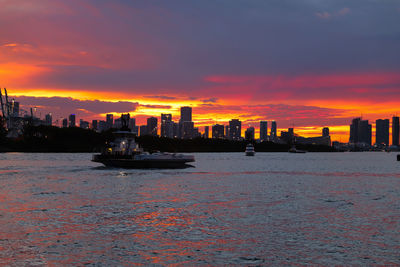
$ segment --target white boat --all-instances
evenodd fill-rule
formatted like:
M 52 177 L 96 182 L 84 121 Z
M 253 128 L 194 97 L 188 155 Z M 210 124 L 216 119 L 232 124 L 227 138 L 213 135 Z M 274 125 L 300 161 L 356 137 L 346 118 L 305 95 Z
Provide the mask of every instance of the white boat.
M 297 147 L 293 146 L 289 149 L 289 151 L 287 152 L 292 153 L 305 153 L 308 151 L 303 150 L 299 150 L 295 148 Z
M 248 144 L 246 147 L 245 154 L 247 156 L 254 156 L 255 154 L 254 146 L 252 144 Z
M 101 163 L 107 166 L 114 167 L 138 169 L 151 168 L 180 168 L 191 167 L 185 163 L 195 162 L 194 156 L 181 154 L 160 152 L 152 153 L 144 152 L 135 141 L 135 135 L 128 131 L 119 131 L 113 133 L 116 137 L 102 153 L 93 155 L 92 161 Z

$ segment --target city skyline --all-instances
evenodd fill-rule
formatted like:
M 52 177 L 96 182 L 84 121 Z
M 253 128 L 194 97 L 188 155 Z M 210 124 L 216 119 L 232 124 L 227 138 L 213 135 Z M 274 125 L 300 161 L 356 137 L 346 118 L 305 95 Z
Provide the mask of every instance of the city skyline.
M 396 26 L 400 23 L 400 3 L 392 1 L 381 3 L 361 0 L 321 2 L 308 0 L 296 3 L 285 1 L 274 2 L 258 1 L 234 3 L 226 1 L 214 2 L 171 1 L 167 4 L 159 1 L 131 2 L 115 0 L 111 2 L 88 1 L 84 3 L 58 0 L 37 2 L 4 0 L 0 12 L 1 31 L 0 44 L 2 86 L 10 89 L 10 95 L 22 104 L 21 108 L 29 109 L 27 102 L 41 110 L 42 115 L 52 112 L 56 121 L 73 113 L 87 121 L 102 117 L 108 113 L 114 114 L 129 113 L 137 119 L 138 124 L 143 124 L 150 117 L 168 113 L 177 118 L 181 106 L 190 106 L 194 109 L 193 122 L 199 126 L 226 124 L 232 117 L 242 120 L 242 132 L 248 127 L 254 127 L 258 136 L 259 121 L 278 121 L 278 132 L 294 126 L 297 132 L 304 136 L 317 136 L 325 126 L 329 127 L 332 140 L 345 141 L 349 139 L 349 122 L 356 117 L 368 119 L 375 130 L 375 120 L 392 118 L 400 104 L 400 54 L 398 50 L 398 30 Z

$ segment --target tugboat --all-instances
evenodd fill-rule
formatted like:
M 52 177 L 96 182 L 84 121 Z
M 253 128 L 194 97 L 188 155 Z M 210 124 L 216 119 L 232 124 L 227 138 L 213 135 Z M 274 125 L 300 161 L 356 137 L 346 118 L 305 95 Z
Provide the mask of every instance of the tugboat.
M 190 162 L 195 162 L 194 156 L 190 155 L 177 154 L 173 153 L 163 153 L 159 152 L 153 153 L 144 152 L 135 141 L 135 134 L 128 131 L 118 131 L 113 133 L 115 137 L 114 141 L 110 143 L 102 153 L 93 155 L 92 161 L 104 164 L 105 166 L 112 167 L 137 169 L 156 168 L 163 168 L 168 169 L 192 167 L 186 163 Z
M 255 154 L 254 146 L 250 143 L 246 146 L 245 155 L 248 156 L 254 156 Z

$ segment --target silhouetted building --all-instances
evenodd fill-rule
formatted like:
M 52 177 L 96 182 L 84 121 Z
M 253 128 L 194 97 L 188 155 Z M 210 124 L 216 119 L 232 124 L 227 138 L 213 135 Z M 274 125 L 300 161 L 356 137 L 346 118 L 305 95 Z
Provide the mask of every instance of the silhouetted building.
M 157 136 L 157 127 L 158 121 L 156 117 L 151 117 L 147 119 L 147 134 Z
M 349 143 L 358 143 L 359 141 L 359 123 L 361 120 L 361 118 L 355 118 L 352 120 L 352 124 L 350 126 L 350 134 Z
M 98 131 L 101 132 L 108 130 L 108 125 L 106 121 L 102 120 L 100 120 L 98 124 Z
M 92 129 L 97 131 L 98 129 L 99 124 L 98 126 L 98 120 L 92 120 Z
M 161 114 L 161 128 L 160 135 L 163 137 L 167 137 L 172 138 L 173 136 L 173 129 L 172 114 Z
M 241 138 L 241 121 L 238 119 L 233 119 L 229 121 L 229 139 L 234 140 L 240 140 Z
M 204 138 L 209 138 L 209 126 L 205 126 L 204 129 Z
M 192 121 L 192 107 L 186 106 L 182 107 L 181 108 L 181 114 L 180 121 L 184 122 L 185 121 Z
M 329 128 L 328 127 L 324 127 L 322 130 L 322 135 L 323 137 L 327 137 L 330 136 Z
M 385 145 L 389 145 L 389 123 L 390 125 L 389 119 L 380 119 L 376 120 L 376 144 L 380 145 L 384 144 Z
M 120 129 L 121 129 L 122 125 L 122 119 L 120 118 L 116 119 L 115 118 L 113 128 Z
M 276 121 L 272 121 L 271 124 L 271 133 L 270 135 L 272 140 L 275 140 L 277 137 L 277 125 Z
M 66 118 L 64 118 L 62 122 L 62 127 L 64 128 L 68 127 L 68 119 Z
M 193 138 L 194 124 L 192 121 L 183 121 L 182 124 L 182 138 L 186 139 L 190 139 Z
M 113 114 L 106 114 L 106 118 L 107 128 L 109 129 L 113 127 L 114 125 L 114 123 Z
M 80 120 L 80 125 L 79 123 L 80 127 L 80 128 L 87 129 L 89 129 L 89 122 L 85 121 L 81 119 Z
M 76 127 L 76 118 L 75 114 L 71 114 L 70 116 L 69 114 L 69 127 Z
M 360 120 L 358 130 L 358 143 L 362 143 L 364 144 L 371 145 L 372 137 L 372 125 L 368 123 L 368 120 Z
M 263 141 L 267 141 L 268 137 L 268 122 L 266 121 L 260 121 L 260 139 L 261 143 Z
M 45 117 L 45 125 L 50 126 L 52 126 L 52 114 L 50 113 L 48 114 L 46 114 Z
M 143 125 L 139 127 L 140 129 L 140 136 L 148 135 L 147 126 L 148 125 Z
M 179 138 L 180 136 L 180 124 L 178 123 L 173 122 L 173 137 L 175 138 Z
M 230 129 L 229 125 L 226 125 L 225 128 L 225 137 L 226 139 L 230 139 L 230 132 L 229 134 L 230 130 Z
M 254 140 L 255 138 L 255 131 L 254 127 L 250 127 L 246 129 L 245 134 L 245 139 L 248 140 Z
M 137 134 L 138 134 L 138 130 L 136 126 L 136 119 L 134 118 L 130 118 L 129 121 L 128 128 L 133 132 Z
M 130 114 L 128 113 L 124 114 L 121 114 L 121 127 L 119 128 L 124 127 L 129 128 L 130 118 Z M 126 130 L 125 128 L 124 130 Z
M 399 146 L 399 117 L 395 116 L 393 116 L 392 121 L 392 145 Z
M 212 138 L 221 139 L 225 138 L 224 137 L 224 125 L 216 124 L 212 126 Z

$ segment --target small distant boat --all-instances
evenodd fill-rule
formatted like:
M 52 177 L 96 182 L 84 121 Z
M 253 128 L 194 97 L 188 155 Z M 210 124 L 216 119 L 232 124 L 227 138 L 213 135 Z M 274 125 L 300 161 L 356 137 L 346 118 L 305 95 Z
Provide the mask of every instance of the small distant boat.
M 126 131 L 119 131 L 113 133 L 116 138 L 102 153 L 93 155 L 92 161 L 104 164 L 106 166 L 124 168 L 140 169 L 151 168 L 180 168 L 191 167 L 186 163 L 195 161 L 194 156 L 190 155 L 166 153 L 161 153 L 159 152 L 151 154 L 142 150 L 135 141 L 135 136 L 133 133 Z
M 294 146 L 290 148 L 288 152 L 291 153 L 305 153 L 308 151 L 303 150 L 299 150 L 294 147 L 296 146 Z
M 248 144 L 246 147 L 245 154 L 247 156 L 254 156 L 255 154 L 254 146 L 252 144 Z

